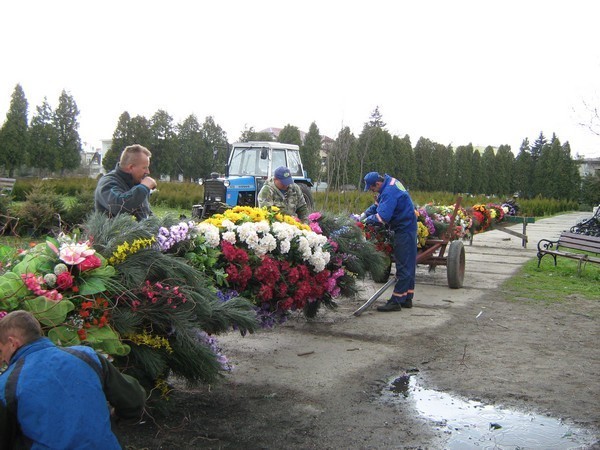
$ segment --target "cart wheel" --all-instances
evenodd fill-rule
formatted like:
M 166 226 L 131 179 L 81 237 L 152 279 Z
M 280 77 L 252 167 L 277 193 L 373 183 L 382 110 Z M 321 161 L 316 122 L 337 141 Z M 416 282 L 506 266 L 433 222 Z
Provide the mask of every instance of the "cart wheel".
M 465 270 L 465 250 L 462 241 L 456 240 L 450 243 L 447 259 L 447 272 L 448 286 L 453 289 L 461 288 L 463 285 Z
M 392 263 L 391 258 L 388 258 L 388 264 L 381 274 L 372 274 L 372 278 L 375 283 L 386 283 L 389 279 L 391 273 Z

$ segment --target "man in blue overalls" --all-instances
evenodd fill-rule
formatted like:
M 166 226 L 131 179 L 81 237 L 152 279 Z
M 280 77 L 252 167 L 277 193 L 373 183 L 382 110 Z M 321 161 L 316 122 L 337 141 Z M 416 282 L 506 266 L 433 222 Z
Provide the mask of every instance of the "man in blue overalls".
M 394 255 L 396 267 L 396 282 L 392 296 L 385 305 L 378 306 L 377 310 L 382 312 L 399 311 L 403 308 L 411 308 L 414 293 L 417 249 L 417 220 L 413 203 L 409 194 L 401 182 L 386 174 L 383 176 L 376 172 L 370 172 L 364 176 L 365 186 L 365 191 L 369 190 L 378 194 L 376 202 L 367 209 L 364 214 L 366 223 L 378 225 L 389 226 L 394 233 Z

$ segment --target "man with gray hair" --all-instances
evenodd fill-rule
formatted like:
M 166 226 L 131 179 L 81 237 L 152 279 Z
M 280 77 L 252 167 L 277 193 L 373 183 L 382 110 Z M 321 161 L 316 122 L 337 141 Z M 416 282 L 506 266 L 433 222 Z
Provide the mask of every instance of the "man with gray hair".
M 133 421 L 140 421 L 145 404 L 146 393 L 135 378 L 122 374 L 105 358 L 87 346 L 58 347 L 43 335 L 40 324 L 32 314 L 19 309 L 8 314 L 0 320 L 0 365 L 5 363 L 9 366 L 0 376 L 0 449 L 33 448 L 71 449 L 75 448 L 100 449 L 121 449 L 120 444 L 111 429 L 110 412 L 107 400 L 114 409 L 114 414 L 120 418 Z
M 156 181 L 149 176 L 149 170 L 151 153 L 146 147 L 136 144 L 125 148 L 121 154 L 120 159 L 115 168 L 100 179 L 95 190 L 95 210 L 106 214 L 112 217 L 122 213 L 127 213 L 132 215 L 138 220 L 144 219 L 152 215 L 149 202 L 150 192 L 157 187 Z

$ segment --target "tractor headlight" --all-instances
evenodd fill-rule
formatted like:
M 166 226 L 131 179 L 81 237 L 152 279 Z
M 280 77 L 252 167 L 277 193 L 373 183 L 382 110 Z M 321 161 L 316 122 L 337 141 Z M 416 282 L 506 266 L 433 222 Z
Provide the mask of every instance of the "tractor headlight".
M 198 179 L 198 184 L 201 185 L 205 184 L 204 183 L 204 180 L 201 178 Z
M 225 187 L 229 187 L 230 185 L 230 181 L 228 180 L 224 180 L 223 183 Z

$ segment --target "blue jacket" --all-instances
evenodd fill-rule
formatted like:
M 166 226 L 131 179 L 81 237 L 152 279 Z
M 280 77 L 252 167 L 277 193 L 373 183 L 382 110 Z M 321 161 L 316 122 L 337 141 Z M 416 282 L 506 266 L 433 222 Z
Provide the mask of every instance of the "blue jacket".
M 386 174 L 378 195 L 377 202 L 372 205 L 365 211 L 366 219 L 366 223 L 389 225 L 394 232 L 416 233 L 417 229 L 417 221 L 412 201 L 408 193 L 400 181 Z
M 57 347 L 47 338 L 41 338 L 18 349 L 12 357 L 8 368 L 0 377 L 0 448 L 14 448 L 18 446 L 36 449 L 121 449 L 120 444 L 111 429 L 110 414 L 107 400 L 113 404 L 118 415 L 140 418 L 145 401 L 145 393 L 135 379 L 121 374 L 104 358 L 97 355 L 92 348 L 81 346 L 70 347 L 78 356 Z M 16 405 L 16 424 L 14 415 Z

